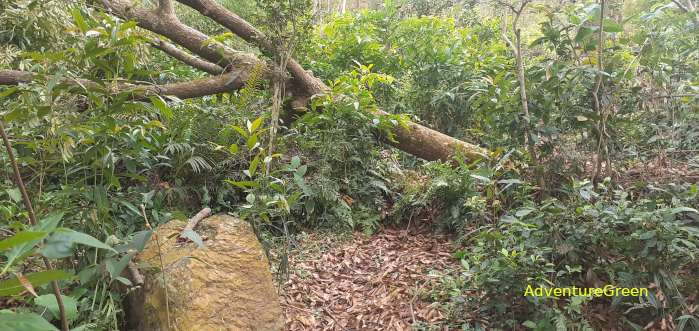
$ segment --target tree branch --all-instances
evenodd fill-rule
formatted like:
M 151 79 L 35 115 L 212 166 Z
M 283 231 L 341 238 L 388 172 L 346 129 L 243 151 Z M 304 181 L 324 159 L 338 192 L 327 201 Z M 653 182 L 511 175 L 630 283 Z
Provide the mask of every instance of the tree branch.
M 212 63 L 225 67 L 237 67 L 248 66 L 251 68 L 259 61 L 256 57 L 250 54 L 235 51 L 216 42 L 211 42 L 211 38 L 205 34 L 180 22 L 175 15 L 161 15 L 157 10 L 153 10 L 135 5 L 129 0 L 105 0 L 105 4 L 112 13 L 124 19 L 136 21 L 139 26 L 150 31 L 166 37 L 174 43 L 185 48 L 194 54 Z
M 63 78 L 60 83 L 91 90 L 105 91 L 110 94 L 128 93 L 132 94 L 132 99 L 141 100 L 147 99 L 150 95 L 171 95 L 183 99 L 194 98 L 236 90 L 242 88 L 245 84 L 248 73 L 242 73 L 233 71 L 219 76 L 206 78 L 183 82 L 158 85 L 123 83 L 116 83 L 110 86 L 100 84 L 96 82 L 84 79 Z M 11 70 L 0 71 L 0 85 L 16 85 L 31 82 L 38 76 L 30 72 Z
M 180 234 L 179 238 L 183 239 L 187 239 L 184 236 L 185 232 L 189 231 L 193 231 L 194 229 L 200 221 L 210 216 L 212 211 L 210 208 L 207 207 L 203 209 L 190 219 L 188 221 L 185 227 Z
M 691 12 L 690 11 L 690 9 L 683 4 L 677 0 L 670 0 L 683 11 L 687 13 Z M 689 0 L 690 2 L 693 0 Z
M 167 15 L 173 15 L 173 17 L 175 13 L 173 4 L 171 0 L 159 0 L 159 4 L 158 9 L 162 14 Z
M 212 0 L 177 0 L 177 1 L 198 11 L 203 15 L 208 17 L 225 27 L 243 39 L 257 46 L 264 51 L 277 55 L 278 51 L 265 35 L 245 20 L 218 3 Z M 303 91 L 307 92 L 309 96 L 326 92 L 329 88 L 318 79 L 302 68 L 302 66 L 295 59 L 290 58 L 287 65 L 289 71 L 294 78 L 297 85 L 301 85 Z
M 150 42 L 153 47 L 162 51 L 168 55 L 190 66 L 213 75 L 217 75 L 222 73 L 226 70 L 218 65 L 201 59 L 181 50 L 172 44 L 160 39 L 155 39 Z

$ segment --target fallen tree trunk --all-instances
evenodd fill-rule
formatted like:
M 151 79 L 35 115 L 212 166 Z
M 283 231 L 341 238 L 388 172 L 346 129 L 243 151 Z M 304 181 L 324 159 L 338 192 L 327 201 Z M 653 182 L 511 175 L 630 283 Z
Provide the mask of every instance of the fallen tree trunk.
M 107 10 L 123 18 L 135 20 L 140 27 L 166 37 L 174 43 L 197 55 L 211 64 L 204 65 L 213 72 L 218 67 L 225 68 L 227 75 L 195 81 L 164 85 L 119 87 L 135 90 L 137 98 L 142 94 L 155 93 L 165 95 L 174 95 L 180 98 L 187 98 L 220 93 L 242 88 L 255 68 L 261 66 L 265 67 L 265 77 L 269 79 L 274 77 L 274 70 L 265 62 L 251 54 L 234 51 L 220 44 L 212 43 L 207 35 L 184 24 L 176 17 L 170 0 L 160 0 L 158 8 L 150 9 L 137 5 L 128 0 L 103 0 Z M 386 141 L 399 149 L 425 160 L 438 160 L 447 161 L 459 153 L 470 160 L 488 157 L 488 151 L 476 145 L 465 142 L 413 122 L 408 122 L 406 127 L 397 127 L 394 132 L 396 142 Z M 247 22 L 214 1 L 208 0 L 177 0 L 217 22 L 247 41 L 255 44 L 262 49 L 269 52 L 276 52 L 273 45 L 260 32 Z M 288 90 L 293 94 L 292 108 L 304 108 L 312 96 L 324 93 L 328 88 L 324 83 L 302 68 L 293 58 L 289 63 L 289 71 L 294 78 L 287 82 Z M 13 71 L 4 75 L 0 72 L 0 84 L 13 84 L 31 79 L 31 74 Z M 376 115 L 388 115 L 382 111 L 377 111 Z M 202 69 L 202 63 L 197 64 Z
M 396 142 L 386 141 L 392 145 L 406 152 L 427 160 L 448 160 L 458 153 L 469 159 L 488 158 L 488 151 L 480 147 L 454 138 L 413 122 L 409 122 L 406 128 L 396 128 L 394 132 Z M 245 40 L 256 45 L 265 51 L 276 54 L 278 50 L 260 31 L 243 19 L 230 11 L 214 0 L 175 0 L 186 5 L 217 22 Z M 324 83 L 302 68 L 300 64 L 292 58 L 288 64 L 288 69 L 294 78 L 294 82 L 301 87 L 303 94 L 311 96 L 325 92 L 329 89 Z M 382 111 L 377 111 L 376 115 L 388 115 Z
M 122 83 L 111 86 L 104 86 L 89 80 L 64 78 L 61 83 L 92 89 L 108 90 L 111 94 L 124 93 L 131 93 L 133 99 L 145 100 L 152 95 L 171 95 L 183 99 L 200 97 L 208 95 L 229 92 L 243 87 L 248 77 L 236 75 L 234 71 L 218 76 L 177 83 L 158 85 L 144 85 Z M 460 153 L 468 159 L 474 159 L 487 157 L 487 152 L 481 148 L 412 122 L 407 122 L 407 128 L 397 127 L 394 132 L 399 139 L 395 142 L 386 140 L 386 142 L 406 152 L 428 160 L 448 160 L 456 153 Z M 31 82 L 36 76 L 30 72 L 11 70 L 0 70 L 0 85 L 14 85 Z M 388 115 L 387 113 L 379 111 L 377 115 Z

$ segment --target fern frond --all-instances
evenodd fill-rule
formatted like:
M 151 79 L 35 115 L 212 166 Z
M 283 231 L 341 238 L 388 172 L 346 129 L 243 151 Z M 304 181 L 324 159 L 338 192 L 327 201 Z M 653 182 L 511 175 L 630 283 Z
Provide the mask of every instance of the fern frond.
M 257 63 L 253 68 L 244 87 L 239 91 L 238 96 L 235 100 L 235 107 L 240 110 L 243 110 L 248 108 L 254 100 L 259 86 L 260 86 L 263 80 L 264 69 L 264 65 L 261 63 Z

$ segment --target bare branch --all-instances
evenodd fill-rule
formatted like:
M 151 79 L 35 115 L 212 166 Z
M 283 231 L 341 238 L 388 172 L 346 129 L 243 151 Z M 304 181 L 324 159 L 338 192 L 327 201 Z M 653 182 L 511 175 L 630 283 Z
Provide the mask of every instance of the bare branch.
M 155 48 L 160 50 L 178 60 L 188 65 L 213 75 L 217 75 L 222 73 L 226 70 L 218 65 L 201 59 L 181 50 L 172 44 L 160 39 L 151 40 L 151 45 Z
M 212 210 L 208 207 L 203 209 L 190 219 L 185 227 L 181 233 L 180 236 L 181 239 L 186 239 L 184 236 L 185 232 L 189 231 L 193 231 L 194 229 L 200 221 L 207 217 L 211 215 Z
M 62 79 L 61 83 L 83 88 L 90 90 L 105 91 L 110 94 L 127 93 L 131 93 L 132 99 L 141 100 L 146 99 L 152 95 L 170 95 L 175 96 L 181 99 L 193 98 L 236 90 L 242 88 L 247 80 L 249 72 L 236 72 L 234 71 L 218 76 L 177 83 L 157 85 L 122 83 L 116 83 L 110 86 L 105 86 L 93 81 L 82 79 L 76 79 L 66 78 Z M 0 71 L 0 85 L 15 85 L 30 82 L 36 78 L 34 74 L 29 72 L 10 70 L 5 71 Z
M 670 0 L 683 11 L 688 13 L 689 11 L 690 13 L 690 9 L 680 2 L 681 1 L 675 0 Z M 690 1 L 691 3 L 691 0 Z

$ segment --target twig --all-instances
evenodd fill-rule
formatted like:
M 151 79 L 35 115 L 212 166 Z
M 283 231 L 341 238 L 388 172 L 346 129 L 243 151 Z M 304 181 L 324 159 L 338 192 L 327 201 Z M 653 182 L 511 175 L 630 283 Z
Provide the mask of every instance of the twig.
M 143 218 L 144 218 L 147 228 L 153 232 L 153 236 L 156 242 L 161 269 L 163 285 L 165 296 L 166 316 L 167 320 L 168 330 L 171 330 L 170 318 L 169 299 L 168 286 L 166 276 L 166 271 L 162 257 L 162 253 L 159 241 L 157 234 L 150 225 L 147 216 L 144 204 L 140 205 Z
M 2 137 L 10 162 L 12 166 L 16 183 L 21 193 L 23 201 L 28 212 L 29 216 L 29 222 L 34 227 L 37 223 L 36 216 L 30 199 L 23 181 L 14 155 L 12 146 L 8 138 L 4 129 L 4 122 L 0 119 L 0 134 Z M 60 288 L 57 281 L 53 280 L 51 283 L 52 289 L 56 298 L 61 322 L 61 329 L 64 331 L 68 331 L 69 327 Z M 52 270 L 54 269 L 50 261 L 45 256 L 41 256 L 47 270 Z
M 674 95 L 662 95 L 648 97 L 651 99 L 668 98 L 693 97 L 699 97 L 699 94 L 676 94 Z
M 168 55 L 188 65 L 213 75 L 219 75 L 225 73 L 226 70 L 222 67 L 214 63 L 205 60 L 184 51 L 172 44 L 163 40 L 157 38 L 150 41 L 151 46 L 162 51 Z
M 210 208 L 206 207 L 199 212 L 189 220 L 187 224 L 181 233 L 179 237 L 179 238 L 183 239 L 187 239 L 184 237 L 184 233 L 188 231 L 193 231 L 193 230 L 201 220 L 211 215 L 211 211 L 212 212 Z
M 603 143 L 605 140 L 604 136 L 606 133 L 606 116 L 602 108 L 599 96 L 599 92 L 601 88 L 603 79 L 602 74 L 603 70 L 604 32 L 603 26 L 606 0 L 600 0 L 600 14 L 598 36 L 598 43 L 597 50 L 598 54 L 597 63 L 597 78 L 594 91 L 592 91 L 595 109 L 599 116 L 599 121 L 597 126 L 598 132 L 597 157 L 595 168 L 593 175 L 593 183 L 597 183 L 601 171 L 602 165 L 601 151 Z M 609 158 L 608 153 L 605 154 L 605 158 Z M 606 170 L 611 171 L 611 168 Z
M 689 150 L 678 150 L 664 151 L 667 153 L 694 153 L 699 152 L 699 149 L 695 149 L 691 150 L 691 149 Z

